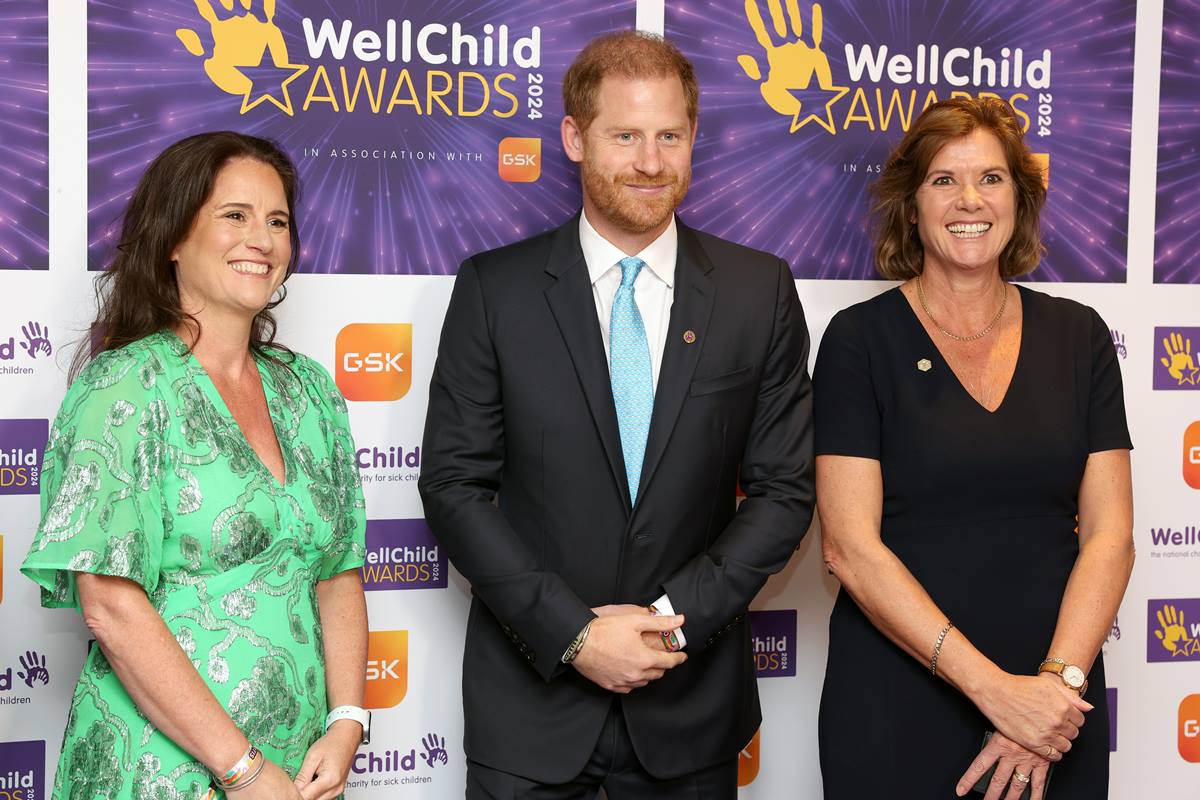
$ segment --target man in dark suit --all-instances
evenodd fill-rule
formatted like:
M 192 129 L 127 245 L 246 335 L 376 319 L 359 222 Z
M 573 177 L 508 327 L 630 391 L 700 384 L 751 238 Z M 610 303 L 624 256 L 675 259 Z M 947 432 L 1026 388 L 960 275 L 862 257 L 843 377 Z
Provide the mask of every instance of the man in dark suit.
M 563 146 L 582 171 L 583 211 L 555 231 L 467 259 L 460 269 L 449 305 L 430 393 L 420 486 L 428 522 L 474 593 L 467 629 L 463 681 L 469 798 L 594 798 L 602 785 L 610 798 L 735 798 L 738 755 L 761 722 L 746 610 L 769 576 L 784 566 L 810 523 L 813 505 L 811 406 L 807 330 L 790 271 L 780 259 L 689 229 L 673 216 L 688 187 L 699 96 L 691 64 L 660 37 L 629 32 L 602 37 L 583 50 L 564 80 Z M 746 498 L 736 506 L 738 479 Z

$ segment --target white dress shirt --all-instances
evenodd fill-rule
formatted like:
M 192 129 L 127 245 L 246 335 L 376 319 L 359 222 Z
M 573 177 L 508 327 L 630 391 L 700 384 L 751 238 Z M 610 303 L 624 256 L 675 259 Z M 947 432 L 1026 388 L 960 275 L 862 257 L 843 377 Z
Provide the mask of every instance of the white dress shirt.
M 634 299 L 643 321 L 651 358 L 652 380 L 655 387 L 659 378 L 670 320 L 678 245 L 677 225 L 673 214 L 670 223 L 662 234 L 635 256 L 647 264 L 639 273 L 634 283 Z M 621 283 L 622 271 L 619 262 L 628 255 L 601 236 L 590 224 L 585 213 L 581 213 L 579 228 L 580 242 L 592 287 L 606 358 L 611 365 L 610 342 L 610 318 L 615 295 Z M 668 596 L 664 594 L 652 604 L 663 615 L 669 616 L 675 613 Z M 687 644 L 681 629 L 675 630 L 681 648 Z

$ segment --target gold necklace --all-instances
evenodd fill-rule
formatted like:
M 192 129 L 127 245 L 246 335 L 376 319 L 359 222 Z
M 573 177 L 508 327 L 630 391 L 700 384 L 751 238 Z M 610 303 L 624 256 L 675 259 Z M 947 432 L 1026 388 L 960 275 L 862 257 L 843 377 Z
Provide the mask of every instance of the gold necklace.
M 999 308 L 993 318 L 983 330 L 973 335 L 967 336 L 961 336 L 947 330 L 941 326 L 931 312 L 924 293 L 920 274 L 916 279 L 919 299 L 923 309 L 937 329 L 944 335 L 956 341 L 963 342 L 975 341 L 984 337 L 993 329 L 1002 316 L 1006 306 L 1008 294 L 1006 284 L 1002 284 L 1003 290 L 1003 298 Z

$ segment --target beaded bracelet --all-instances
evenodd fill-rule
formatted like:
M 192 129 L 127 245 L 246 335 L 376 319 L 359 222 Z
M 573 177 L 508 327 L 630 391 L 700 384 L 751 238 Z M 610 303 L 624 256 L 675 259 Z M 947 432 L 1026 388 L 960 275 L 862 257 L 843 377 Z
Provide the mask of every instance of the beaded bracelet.
M 936 676 L 937 672 L 937 664 L 943 644 L 950 630 L 954 626 L 952 622 L 948 621 L 942 629 L 933 648 L 931 660 L 929 666 L 931 675 Z

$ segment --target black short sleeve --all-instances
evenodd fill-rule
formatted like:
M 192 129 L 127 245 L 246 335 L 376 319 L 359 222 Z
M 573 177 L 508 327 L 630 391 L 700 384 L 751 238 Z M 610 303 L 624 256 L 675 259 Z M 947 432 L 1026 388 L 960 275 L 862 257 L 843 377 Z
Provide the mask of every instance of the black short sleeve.
M 1092 361 L 1088 421 L 1088 452 L 1098 452 L 1115 449 L 1133 449 L 1128 428 L 1123 396 L 1122 376 L 1109 329 L 1097 312 L 1089 309 L 1092 323 L 1091 340 Z
M 841 455 L 879 459 L 881 450 L 880 436 L 881 416 L 866 343 L 854 321 L 852 308 L 840 312 L 832 319 L 823 336 L 814 373 L 814 402 L 815 454 L 820 455 Z

